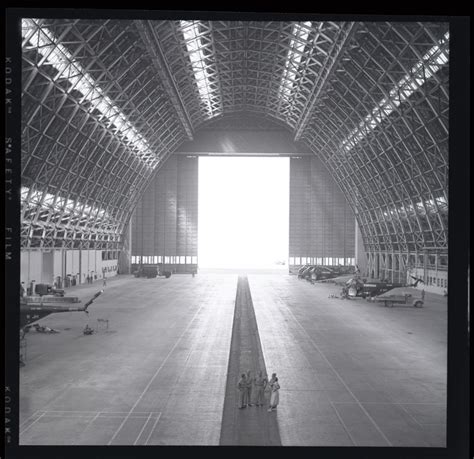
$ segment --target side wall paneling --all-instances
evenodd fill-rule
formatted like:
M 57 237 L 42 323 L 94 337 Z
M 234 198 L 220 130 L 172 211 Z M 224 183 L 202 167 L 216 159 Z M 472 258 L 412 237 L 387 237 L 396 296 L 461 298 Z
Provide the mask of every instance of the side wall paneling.
M 290 162 L 290 216 L 289 249 L 290 265 L 306 264 L 308 258 L 312 264 L 316 258 L 346 259 L 355 257 L 355 220 L 353 212 L 343 194 L 322 162 L 317 157 L 303 157 L 299 158 L 292 158 Z
M 198 221 L 198 158 L 189 158 L 180 154 L 169 158 L 145 192 L 138 204 L 132 218 L 131 253 L 133 266 L 135 270 L 138 264 L 154 264 L 159 263 L 176 272 L 190 272 L 196 269 L 198 233 L 197 225 Z

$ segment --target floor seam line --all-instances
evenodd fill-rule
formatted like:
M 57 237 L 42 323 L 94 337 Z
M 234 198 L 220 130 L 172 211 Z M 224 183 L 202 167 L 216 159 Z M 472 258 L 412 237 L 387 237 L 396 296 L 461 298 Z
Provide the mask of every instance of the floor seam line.
M 124 425 L 130 416 L 131 413 L 141 400 L 159 373 L 168 360 L 171 355 L 186 333 L 196 318 L 198 314 L 204 306 L 202 302 L 201 305 L 198 309 L 189 323 L 186 328 L 180 336 L 167 355 L 163 361 L 160 366 L 150 380 L 143 391 L 130 410 L 128 414 L 115 433 L 108 443 L 110 445 Z
M 149 433 L 145 442 L 145 446 L 147 445 L 149 440 L 150 440 L 151 436 L 157 425 L 159 420 L 160 420 L 162 413 L 160 412 L 155 421 Z
M 27 431 L 47 413 L 43 413 L 25 429 L 19 432 L 20 435 L 24 435 L 26 431 Z
M 304 333 L 308 338 L 315 348 L 321 355 L 343 384 L 348 391 L 354 398 L 368 418 L 369 418 L 374 425 L 381 434 L 388 444 L 389 446 L 393 446 L 381 429 L 375 421 L 370 415 L 350 389 L 334 367 L 323 353 L 319 349 L 319 348 L 309 335 L 304 328 L 296 318 L 288 306 L 287 306 L 281 301 L 279 302 L 285 307 Z
M 346 432 L 351 440 L 354 446 L 358 446 L 357 444 L 350 433 L 342 418 L 334 405 L 332 401 L 330 401 L 330 403 L 335 412 L 343 427 Z
M 134 445 L 136 445 L 141 436 L 145 429 L 148 423 L 151 418 L 152 414 L 152 412 L 151 411 L 143 426 L 136 438 L 133 444 Z

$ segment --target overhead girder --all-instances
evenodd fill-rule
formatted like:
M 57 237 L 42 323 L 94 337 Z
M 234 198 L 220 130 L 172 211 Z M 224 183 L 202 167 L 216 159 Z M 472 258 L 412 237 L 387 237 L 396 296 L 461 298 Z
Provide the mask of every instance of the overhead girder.
M 434 58 L 426 57 L 437 45 L 448 53 L 447 23 L 376 23 L 244 21 L 158 21 L 42 20 L 41 26 L 48 29 L 69 54 L 147 142 L 158 161 L 151 169 L 142 161 L 132 142 L 94 107 L 93 103 L 47 62 L 47 58 L 25 40 L 23 51 L 22 184 L 29 190 L 24 199 L 22 243 L 46 245 L 77 232 L 79 245 L 118 244 L 126 222 L 142 192 L 169 155 L 195 131 L 209 127 L 217 120 L 249 113 L 283 125 L 322 159 L 355 211 L 367 252 L 417 253 L 430 248 L 447 248 L 448 170 L 449 68 L 443 64 L 433 72 Z M 53 204 L 27 205 L 33 193 L 42 193 L 46 201 L 53 199 Z M 98 210 L 79 221 L 70 211 L 78 212 L 86 206 Z M 423 80 L 405 97 L 411 79 Z M 196 80 L 196 66 L 201 66 L 205 84 Z M 56 204 L 62 200 L 70 203 L 65 208 Z
M 407 39 L 396 54 L 393 45 L 390 49 L 393 61 L 406 68 L 398 76 L 392 77 L 386 91 L 378 83 L 382 79 L 374 77 L 376 71 L 383 77 L 381 70 L 384 66 L 377 61 L 384 53 L 378 53 L 378 48 L 387 49 L 394 40 L 382 40 L 394 26 L 389 24 L 377 25 L 377 32 L 371 24 L 364 24 L 366 40 L 359 40 L 360 46 L 347 56 L 327 98 L 323 101 L 324 107 L 314 112 L 312 128 L 308 132 L 307 141 L 325 157 L 330 169 L 357 210 L 366 246 L 369 250 L 417 251 L 427 247 L 445 247 L 447 243 L 448 100 L 446 91 L 448 74 L 444 67 L 379 124 L 372 132 L 368 132 L 361 141 L 348 152 L 340 148 L 341 144 L 383 97 L 396 85 L 435 43 L 418 35 L 420 45 L 412 41 L 416 35 L 406 35 Z M 437 30 L 438 37 L 445 33 L 446 27 L 433 25 Z M 356 189 L 359 200 L 350 199 Z M 404 60 L 407 48 L 411 54 L 410 59 Z M 427 208 L 427 201 L 432 201 L 433 205 Z M 416 46 L 418 50 L 415 54 L 411 48 Z M 399 30 L 397 34 L 399 44 L 401 34 Z M 369 39 L 370 46 L 364 46 Z M 364 201 L 360 200 L 361 193 Z
M 164 57 L 162 48 L 153 28 L 151 21 L 134 21 L 139 32 L 141 39 L 145 43 L 156 70 L 172 102 L 189 140 L 193 140 L 193 133 L 192 124 L 189 118 L 186 107 L 183 103 L 179 92 L 177 88 L 170 70 Z
M 99 112 L 81 92 L 70 87 L 70 82 L 53 65 L 43 62 L 48 59 L 27 42 L 23 48 L 23 75 L 22 102 L 24 107 L 22 121 L 22 184 L 30 189 L 33 184 L 44 194 L 54 194 L 57 200 L 66 199 L 74 209 L 86 205 L 101 209 L 111 219 L 118 222 L 114 234 L 120 235 L 130 213 L 129 207 L 137 201 L 148 181 L 183 138 L 183 128 L 173 121 L 172 115 L 164 120 L 163 113 L 169 115 L 174 109 L 160 86 L 158 79 L 150 80 L 153 70 L 138 59 L 136 47 L 126 41 L 128 53 L 123 54 L 115 45 L 104 44 L 108 50 L 107 59 L 113 58 L 116 66 L 106 66 L 102 60 L 89 58 L 102 46 L 96 46 L 94 40 L 105 39 L 105 32 L 97 33 L 97 27 L 106 29 L 103 23 L 85 24 L 80 21 L 59 22 L 56 28 L 54 22 L 43 21 L 40 25 L 63 39 L 62 46 L 68 46 L 68 60 L 77 63 L 91 77 L 103 95 L 118 105 L 117 101 L 123 102 L 120 109 L 134 127 L 147 139 L 150 149 L 156 157 L 155 167 L 151 167 L 137 154 L 137 147 Z M 125 26 L 118 30 L 115 24 L 115 38 L 121 40 L 124 33 L 133 26 Z M 91 216 L 86 226 L 97 231 L 95 218 Z M 35 221 L 45 221 L 47 214 L 38 211 Z M 56 223 L 61 229 L 69 224 L 67 219 L 62 223 Z M 83 29 L 87 32 L 83 37 L 80 33 Z M 54 204 L 50 212 L 56 211 Z

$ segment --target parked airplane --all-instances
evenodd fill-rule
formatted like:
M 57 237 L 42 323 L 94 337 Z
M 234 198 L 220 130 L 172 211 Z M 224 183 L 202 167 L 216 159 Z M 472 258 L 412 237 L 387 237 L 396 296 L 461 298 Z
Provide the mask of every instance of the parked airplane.
M 357 265 L 355 269 L 353 266 L 340 266 L 342 265 L 334 266 L 312 265 L 305 265 L 299 269 L 298 274 L 298 278 L 305 279 L 313 283 L 317 281 L 323 281 L 337 277 L 342 275 L 351 273 L 355 275 L 358 271 Z
M 27 331 L 29 325 L 45 317 L 50 314 L 55 313 L 78 311 L 83 311 L 88 314 L 87 308 L 104 292 L 100 290 L 87 302 L 82 306 L 69 306 L 69 304 L 81 303 L 78 297 L 34 296 L 24 297 L 20 298 L 20 328 L 25 331 Z
M 343 288 L 342 295 L 348 297 L 361 297 L 363 298 L 376 296 L 398 287 L 417 287 L 418 283 L 425 283 L 422 279 L 410 276 L 415 282 L 410 284 L 402 283 L 397 283 L 385 281 L 373 281 L 365 282 L 357 276 L 348 280 Z

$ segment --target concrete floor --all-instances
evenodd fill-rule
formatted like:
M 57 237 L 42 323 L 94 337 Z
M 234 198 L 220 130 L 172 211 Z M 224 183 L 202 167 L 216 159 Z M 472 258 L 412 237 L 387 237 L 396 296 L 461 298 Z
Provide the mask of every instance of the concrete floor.
M 108 280 L 105 293 L 90 307 L 88 316 L 81 312 L 50 315 L 39 323 L 61 330 L 59 334 L 46 335 L 31 331 L 28 335 L 26 366 L 20 369 L 20 444 L 133 445 L 218 445 L 220 439 L 237 283 L 237 274 L 200 274 L 195 277 L 184 275 L 149 280 L 123 276 Z M 277 372 L 281 386 L 279 410 L 267 414 L 276 417 L 282 445 L 445 446 L 446 414 L 446 298 L 427 293 L 424 308 L 395 307 L 388 308 L 362 300 L 342 300 L 327 297 L 340 289 L 330 284 L 312 285 L 293 276 L 250 274 L 249 283 L 267 372 Z M 98 283 L 68 289 L 85 301 L 103 287 Z M 89 337 L 81 332 L 86 323 L 96 329 L 99 319 L 109 319 L 109 329 L 102 328 Z
M 41 335 L 32 331 L 29 335 L 27 365 L 21 369 L 20 406 L 21 413 L 20 444 L 134 445 L 179 444 L 218 444 L 219 440 L 232 326 L 237 276 L 176 276 L 166 279 L 136 279 L 130 276 L 108 280 L 106 291 L 90 308 L 89 317 L 82 313 L 65 313 L 48 316 L 41 322 L 59 330 L 61 334 Z M 83 336 L 82 331 L 87 321 L 95 328 L 98 318 L 109 319 L 109 330 L 102 330 L 92 336 Z M 102 287 L 86 286 L 69 290 L 85 299 Z
M 426 294 L 425 308 L 401 307 L 388 308 L 362 299 L 350 300 L 327 298 L 331 294 L 338 294 L 341 288 L 330 284 L 314 284 L 288 276 L 281 278 L 263 276 L 248 276 L 266 365 L 269 372 L 277 372 L 281 386 L 278 419 L 282 444 L 296 446 L 445 446 L 446 438 L 447 320 L 446 299 L 440 295 Z

